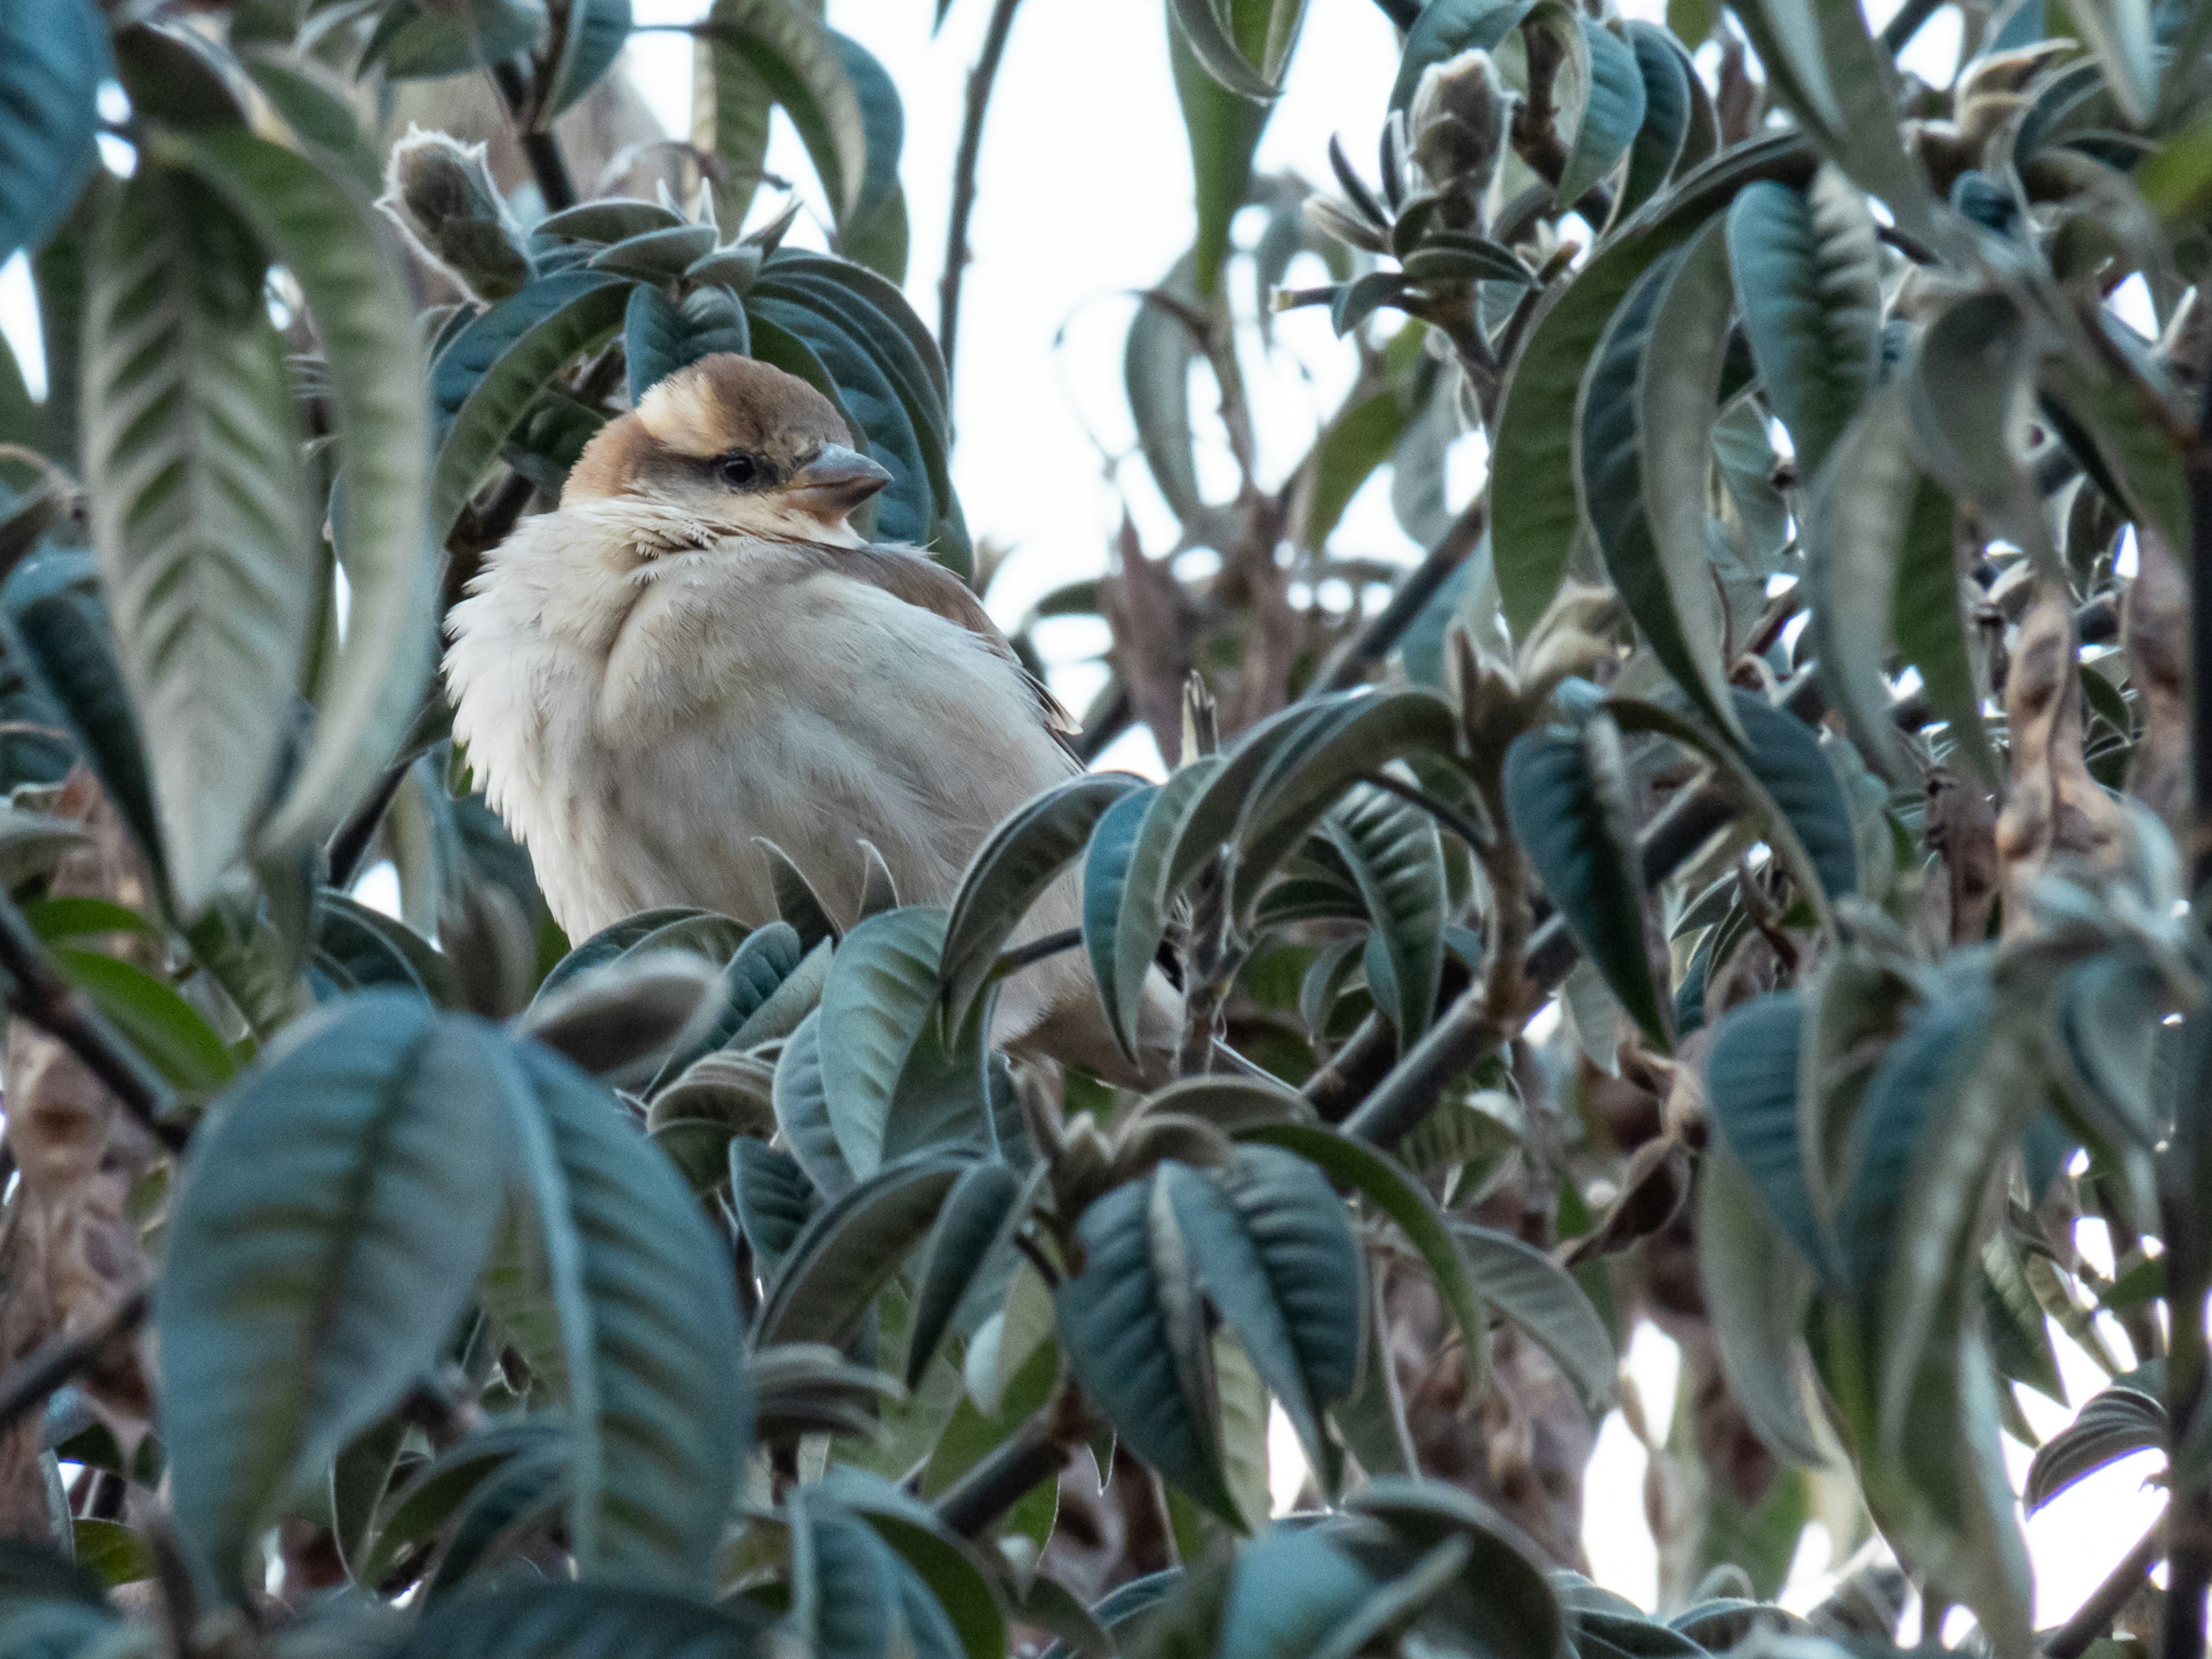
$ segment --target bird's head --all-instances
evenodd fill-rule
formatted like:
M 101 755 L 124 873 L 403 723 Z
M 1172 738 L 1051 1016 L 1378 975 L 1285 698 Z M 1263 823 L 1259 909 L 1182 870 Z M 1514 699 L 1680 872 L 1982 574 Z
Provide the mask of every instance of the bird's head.
M 635 410 L 610 423 L 586 447 L 564 489 L 563 503 L 629 498 L 667 509 L 724 534 L 774 538 L 857 543 L 848 515 L 891 481 L 887 470 L 852 448 L 849 429 L 834 405 L 807 382 L 757 360 L 726 352 L 707 356 L 667 376 L 647 392 Z

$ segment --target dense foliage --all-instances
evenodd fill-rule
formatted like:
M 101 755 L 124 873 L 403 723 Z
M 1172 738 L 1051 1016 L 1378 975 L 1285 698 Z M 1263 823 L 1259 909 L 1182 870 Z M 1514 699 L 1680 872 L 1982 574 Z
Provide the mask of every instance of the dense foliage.
M 1887 1649 L 1960 1605 L 1992 1653 L 2201 1652 L 2212 1551 L 2212 1163 L 2202 884 L 2212 797 L 2191 749 L 2191 584 L 2212 578 L 2212 325 L 2194 285 L 2212 254 L 2212 9 L 2173 0 L 1967 1 L 1955 80 L 1927 87 L 1893 61 L 1938 8 L 1914 0 L 1878 35 L 1850 0 L 1674 0 L 1666 27 L 1569 0 L 1383 0 L 1404 52 L 1371 170 L 1338 149 L 1333 191 L 1252 170 L 1305 0 L 1170 0 L 1171 47 L 1196 178 L 1197 240 L 1136 313 L 1125 359 L 1142 461 L 1181 532 L 1038 607 L 1107 620 L 1113 673 L 1083 744 L 1148 723 L 1170 775 L 1085 775 L 1001 824 L 945 907 L 820 892 L 786 859 L 773 921 L 659 910 L 568 942 L 454 749 L 433 672 L 442 610 L 520 515 L 549 506 L 587 438 L 673 368 L 734 349 L 812 381 L 892 475 L 870 527 L 987 580 L 951 483 L 949 369 L 977 142 L 1014 0 L 998 0 L 971 100 L 938 328 L 908 306 L 900 100 L 885 70 L 802 0 L 718 0 L 699 26 L 696 131 L 652 149 L 659 191 L 576 200 L 572 115 L 612 94 L 629 0 L 0 0 L 0 249 L 29 252 L 48 386 L 38 401 L 0 353 L 0 969 L 10 1010 L 0 1364 L 0 1654 L 1002 1656 L 1026 1640 L 1072 1654 L 1655 1656 Z M 1675 1423 L 1651 1425 L 1664 1608 L 1644 1612 L 1575 1574 L 1581 1467 L 1632 1324 L 1653 1316 L 1686 1347 Z M 1050 949 L 1084 951 L 1124 1042 L 1156 962 L 1189 1011 L 1180 1078 L 1140 1098 L 993 1051 L 994 988 Z M 2063 1628 L 2035 1633 L 2021 1510 L 2145 1447 L 2166 1453 L 2167 1518 Z M 1265 474 L 1246 383 L 1282 309 L 1326 305 L 1357 377 L 1288 475 Z M 1999 1437 L 2034 1441 L 2014 1389 L 2063 1399 L 2053 1322 L 2112 1376 L 2010 1489 Z M 799 204 L 757 205 L 773 107 L 805 141 L 831 252 L 787 245 Z M 1808 1621 L 1769 1602 L 1815 1510 L 1864 1565 Z M 398 122 L 404 92 L 492 84 L 507 130 L 492 153 Z M 1405 574 L 1337 547 L 1346 503 L 1379 468 L 1425 559 Z M 1312 1467 L 1304 1509 L 1270 1522 L 1267 1424 L 1279 1407 Z M 1009 950 L 1029 907 L 1071 867 L 1086 892 L 1080 933 Z M 1480 428 L 1493 482 L 1449 508 L 1444 453 Z M 1218 399 L 1237 487 L 1203 489 L 1197 443 Z M 380 860 L 399 874 L 398 919 L 349 896 Z M 2075 1248 L 2084 1216 L 2113 1241 L 2109 1277 Z

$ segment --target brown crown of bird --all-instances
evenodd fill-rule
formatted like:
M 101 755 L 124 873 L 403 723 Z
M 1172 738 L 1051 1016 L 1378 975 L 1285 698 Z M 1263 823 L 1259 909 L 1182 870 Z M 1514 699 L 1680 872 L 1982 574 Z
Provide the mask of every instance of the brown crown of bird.
M 488 800 L 527 849 L 554 917 L 574 940 L 650 907 L 690 904 L 757 925 L 775 918 L 769 845 L 794 862 L 842 922 L 854 919 L 873 847 L 905 903 L 947 904 L 970 857 L 991 830 L 1019 805 L 1080 771 L 1066 710 L 1028 673 L 970 589 L 919 549 L 865 541 L 849 516 L 890 481 L 825 396 L 800 379 L 745 356 L 718 353 L 670 374 L 593 438 L 572 471 L 556 510 L 527 518 L 492 552 L 452 615 L 445 671 L 459 739 Z M 1180 1021 L 1173 992 L 1155 973 L 1139 1021 L 1139 1062 L 1133 1066 L 1109 1032 L 1082 951 L 1060 951 L 1016 975 L 1001 988 L 993 1036 L 1017 1054 L 1047 1056 L 1125 1084 L 1164 1075 Z M 1072 871 L 1042 896 L 1009 943 L 1017 945 L 1079 925 L 1080 878 Z

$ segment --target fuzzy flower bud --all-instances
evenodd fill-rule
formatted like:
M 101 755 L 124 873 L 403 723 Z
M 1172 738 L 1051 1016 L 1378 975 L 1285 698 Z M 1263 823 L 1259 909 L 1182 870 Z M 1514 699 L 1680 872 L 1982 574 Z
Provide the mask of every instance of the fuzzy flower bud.
M 447 275 L 473 297 L 495 301 L 518 292 L 531 278 L 532 264 L 521 237 L 508 216 L 487 163 L 483 144 L 465 145 L 444 133 L 413 129 L 393 147 L 386 173 L 386 194 L 377 204 L 403 230 L 427 261 Z
M 1455 186 L 1476 198 L 1487 190 L 1503 152 L 1513 97 L 1502 81 L 1488 52 L 1472 49 L 1424 71 L 1411 105 L 1409 124 L 1413 156 L 1434 188 Z

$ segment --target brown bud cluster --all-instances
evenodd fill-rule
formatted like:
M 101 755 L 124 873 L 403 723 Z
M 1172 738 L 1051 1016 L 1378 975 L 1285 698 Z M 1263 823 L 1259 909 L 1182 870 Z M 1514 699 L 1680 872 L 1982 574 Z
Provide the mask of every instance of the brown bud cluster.
M 519 292 L 532 274 L 530 258 L 489 172 L 483 144 L 465 145 L 446 134 L 412 129 L 393 148 L 386 172 L 386 193 L 377 204 L 402 229 L 423 257 L 477 300 L 495 301 Z

